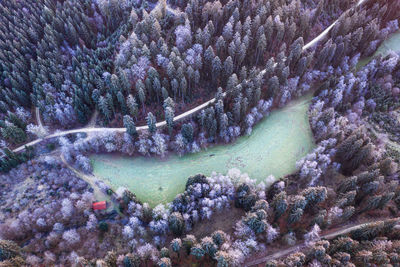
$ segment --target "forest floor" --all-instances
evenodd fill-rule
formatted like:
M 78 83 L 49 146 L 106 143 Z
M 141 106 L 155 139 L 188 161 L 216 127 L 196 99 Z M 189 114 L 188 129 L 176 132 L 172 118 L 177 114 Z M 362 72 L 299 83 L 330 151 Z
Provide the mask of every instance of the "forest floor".
M 221 230 L 230 235 L 231 236 L 233 235 L 235 224 L 241 217 L 245 215 L 244 209 L 234 208 L 236 207 L 231 207 L 220 212 L 213 213 L 213 214 L 209 220 L 204 220 L 196 224 L 191 231 L 191 235 L 192 234 L 198 238 L 206 236 L 210 236 L 214 231 Z

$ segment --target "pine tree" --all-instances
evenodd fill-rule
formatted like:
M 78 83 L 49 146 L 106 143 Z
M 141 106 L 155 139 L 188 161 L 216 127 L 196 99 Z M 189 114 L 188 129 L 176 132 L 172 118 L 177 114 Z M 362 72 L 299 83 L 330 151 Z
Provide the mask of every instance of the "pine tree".
M 128 110 L 131 117 L 136 117 L 138 113 L 138 105 L 135 98 L 131 95 L 128 95 L 126 102 Z
M 279 83 L 283 85 L 287 85 L 287 80 L 290 74 L 290 71 L 289 66 L 287 66 L 283 68 L 282 71 L 279 76 Z
M 169 226 L 170 230 L 175 234 L 173 235 L 179 236 L 183 233 L 185 225 L 184 220 L 182 216 L 179 212 L 174 212 L 169 216 L 168 221 Z
M 184 100 L 187 94 L 187 81 L 185 77 L 184 77 L 181 79 L 180 86 L 182 98 L 183 103 L 184 101 Z
M 182 242 L 180 238 L 176 238 L 171 241 L 170 246 L 171 250 L 177 254 L 179 258 L 179 253 L 182 247 Z
M 302 216 L 304 211 L 302 210 L 304 209 L 299 208 L 294 210 L 289 214 L 288 220 L 288 224 L 292 224 L 299 221 L 300 220 Z
M 241 116 L 241 109 L 242 111 L 241 104 L 241 97 L 237 97 L 239 98 L 236 98 L 233 106 L 233 111 L 234 119 L 237 124 L 240 122 Z
M 123 91 L 127 93 L 130 92 L 131 88 L 131 85 L 127 74 L 125 70 L 121 70 L 118 74 L 119 80 L 119 84 L 120 84 Z
M 156 132 L 157 128 L 156 127 L 156 119 L 154 115 L 150 112 L 149 112 L 146 118 L 147 123 L 150 134 L 151 132 L 152 134 Z
M 98 89 L 94 89 L 92 92 L 92 98 L 95 104 L 98 105 L 101 94 L 99 90 Z
M 230 21 L 224 26 L 223 30 L 222 35 L 225 41 L 230 42 L 232 40 L 233 34 L 233 26 L 231 22 Z
M 286 192 L 283 191 L 278 194 L 275 195 L 271 204 L 272 207 L 274 211 L 275 220 L 279 219 L 285 212 L 288 206 Z
M 231 56 L 228 56 L 225 61 L 224 64 L 224 79 L 226 79 L 230 77 L 232 75 L 234 67 L 233 65 L 233 61 Z
M 189 143 L 193 142 L 193 136 L 194 132 L 193 127 L 191 123 L 187 123 L 182 125 L 181 132 L 182 136 L 184 137 L 188 144 Z
M 200 244 L 198 244 L 194 245 L 191 249 L 190 254 L 196 257 L 197 260 L 201 260 L 204 257 L 205 253 L 204 249 L 202 248 Z
M 111 89 L 115 95 L 119 90 L 120 92 L 121 85 L 120 87 L 118 76 L 114 74 L 112 74 L 111 77 Z
M 220 116 L 219 126 L 220 132 L 220 137 L 224 138 L 226 135 L 227 129 L 229 124 L 228 117 L 225 113 Z
M 137 134 L 136 127 L 134 121 L 131 116 L 127 115 L 126 114 L 123 118 L 123 122 L 124 126 L 127 130 L 127 133 L 132 136 L 136 136 Z
M 157 266 L 162 267 L 172 267 L 171 259 L 167 257 L 163 257 L 157 262 Z
M 226 90 L 231 93 L 233 92 L 235 88 L 238 84 L 239 82 L 235 73 L 233 73 L 229 78 L 227 83 Z M 237 95 L 232 95 L 235 97 L 237 97 Z
M 182 239 L 183 246 L 186 250 L 188 256 L 189 255 L 191 251 L 191 249 L 194 245 L 196 242 L 196 237 L 192 235 L 186 235 L 186 237 Z
M 273 57 L 272 57 L 270 58 L 269 58 L 266 64 L 265 68 L 265 72 L 264 76 L 267 80 L 272 77 L 275 73 L 275 61 Z
M 279 91 L 279 80 L 277 76 L 274 76 L 269 79 L 267 84 L 268 92 L 268 96 L 270 97 L 274 97 Z
M 161 88 L 161 93 L 164 100 L 169 97 L 169 95 L 168 90 L 164 87 Z
M 136 84 L 136 88 L 138 97 L 140 102 L 141 102 L 143 110 L 145 110 L 145 104 L 146 98 L 145 91 L 145 87 L 142 81 L 139 80 Z
M 204 55 L 204 59 L 206 68 L 210 71 L 211 71 L 212 62 L 215 57 L 214 51 L 213 50 L 211 46 L 209 46 L 205 52 Z
M 300 77 L 303 75 L 307 67 L 307 57 L 302 57 L 298 62 L 295 69 L 295 74 Z
M 160 81 L 158 77 L 155 77 L 153 80 L 152 85 L 152 89 L 155 94 L 157 99 L 157 103 L 161 102 L 159 101 L 159 97 L 161 94 L 161 85 Z
M 175 68 L 173 62 L 172 64 L 172 60 L 168 63 L 167 70 L 167 74 L 170 79 L 176 78 L 175 77 L 176 70 Z
M 112 114 L 107 101 L 102 95 L 99 99 L 99 108 L 102 113 L 105 117 L 107 122 L 109 122 L 111 120 L 111 116 Z
M 244 117 L 245 119 L 245 117 L 247 113 L 249 104 L 248 101 L 247 97 L 243 97 L 242 99 L 241 106 L 241 115 L 240 119 L 241 121 Z
M 117 94 L 117 98 L 119 105 L 120 108 L 123 114 L 127 114 L 128 112 L 127 105 L 125 101 L 125 99 L 121 91 L 120 90 Z
M 171 106 L 167 106 L 165 109 L 165 118 L 166 122 L 169 132 L 170 136 L 172 133 L 172 132 L 174 125 L 174 116 L 175 116 L 173 108 Z
M 187 69 L 188 85 L 189 91 L 189 95 L 191 91 L 195 82 L 195 72 L 194 70 L 190 65 Z
M 110 109 L 112 113 L 113 116 L 115 113 L 114 99 L 112 94 L 108 93 L 106 95 L 106 99 L 108 106 Z
M 179 81 L 178 83 L 177 79 L 174 78 L 171 82 L 171 88 L 174 94 L 174 99 L 176 102 L 176 98 L 178 94 L 179 86 Z
M 265 53 L 266 45 L 267 47 L 267 42 L 265 34 L 263 32 L 259 38 L 257 43 L 256 56 L 256 60 L 255 64 L 257 65 L 259 61 L 259 60 L 263 55 Z
M 321 187 L 308 187 L 307 189 L 303 190 L 301 194 L 303 195 L 307 203 L 306 206 L 309 207 L 313 207 L 316 205 L 317 205 L 325 200 L 327 196 L 327 190 L 325 187 L 319 186 Z
M 226 53 L 226 43 L 223 37 L 224 36 L 220 36 L 217 41 L 216 44 L 216 51 L 217 55 L 221 58 L 224 58 Z
M 216 257 L 217 265 L 219 267 L 226 267 L 230 266 L 230 264 L 232 260 L 232 258 L 229 253 L 228 253 L 224 251 L 219 251 L 216 253 Z
M 212 76 L 213 84 L 216 86 L 218 86 L 218 80 L 220 77 L 221 72 L 222 68 L 222 66 L 220 58 L 217 56 L 213 59 L 212 64 Z
M 289 48 L 289 55 L 287 60 L 287 64 L 289 65 L 291 69 L 293 69 L 299 59 L 300 59 L 302 51 L 304 44 L 303 38 L 301 37 L 300 37 L 295 41 L 294 41 L 292 45 Z
M 14 124 L 7 121 L 5 124 L 6 125 L 2 128 L 1 129 L 1 133 L 4 139 L 5 139 L 14 144 L 17 144 L 25 142 L 27 137 L 25 131 Z
M 201 246 L 207 255 L 208 255 L 212 258 L 214 258 L 216 253 L 218 250 L 217 246 L 216 245 L 211 237 L 204 237 L 201 241 Z
M 222 246 L 222 244 L 224 244 L 227 239 L 227 237 L 226 233 L 221 230 L 216 230 L 218 231 L 213 232 L 211 236 L 213 241 L 218 247 Z
M 260 234 L 265 232 L 267 228 L 268 224 L 268 222 L 266 220 L 266 212 L 262 210 L 262 211 L 247 213 L 247 214 L 244 220 L 244 223 L 252 229 L 255 234 Z

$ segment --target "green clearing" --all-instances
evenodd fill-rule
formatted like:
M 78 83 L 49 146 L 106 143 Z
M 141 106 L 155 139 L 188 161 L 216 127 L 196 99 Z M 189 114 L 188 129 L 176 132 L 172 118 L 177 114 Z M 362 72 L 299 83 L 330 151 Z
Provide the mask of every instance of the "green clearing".
M 252 178 L 261 181 L 271 174 L 278 178 L 282 177 L 295 171 L 295 162 L 307 154 L 314 146 L 312 134 L 309 126 L 307 113 L 311 97 L 310 94 L 292 103 L 285 108 L 272 112 L 270 116 L 257 124 L 251 136 L 242 137 L 232 144 L 224 145 L 218 145 L 195 154 L 186 155 L 182 157 L 172 155 L 165 159 L 138 157 L 129 157 L 112 154 L 106 154 L 92 155 L 91 158 L 95 175 L 107 182 L 115 189 L 124 185 L 137 195 L 140 200 L 147 202 L 152 206 L 172 201 L 177 194 L 183 191 L 188 177 L 199 172 L 209 176 L 213 170 L 224 174 L 231 168 L 237 168 L 246 173 Z M 383 42 L 374 55 L 381 54 L 385 56 L 391 51 L 400 52 L 400 30 Z M 358 68 L 367 64 L 373 57 L 360 60 Z
M 177 194 L 183 192 L 188 177 L 200 173 L 209 175 L 214 171 L 225 174 L 230 168 L 237 168 L 258 181 L 262 181 L 271 174 L 278 178 L 282 177 L 295 171 L 295 163 L 309 152 L 314 146 L 311 130 L 309 125 L 307 113 L 310 102 L 311 94 L 294 101 L 285 108 L 272 112 L 269 117 L 258 123 L 251 136 L 243 136 L 232 144 L 215 146 L 201 152 L 180 157 L 171 154 L 167 159 L 136 157 L 129 157 L 112 154 L 100 154 L 91 156 L 95 176 L 104 180 L 114 189 L 124 186 L 134 192 L 141 201 L 148 202 L 151 206 L 172 201 Z

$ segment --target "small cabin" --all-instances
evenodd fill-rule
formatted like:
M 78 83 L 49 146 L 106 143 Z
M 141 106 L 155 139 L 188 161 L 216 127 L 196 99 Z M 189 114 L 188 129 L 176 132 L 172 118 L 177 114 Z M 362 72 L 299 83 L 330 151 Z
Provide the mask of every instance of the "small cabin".
M 96 202 L 92 204 L 93 211 L 94 210 L 103 210 L 107 209 L 107 205 L 106 201 L 99 201 L 101 202 Z

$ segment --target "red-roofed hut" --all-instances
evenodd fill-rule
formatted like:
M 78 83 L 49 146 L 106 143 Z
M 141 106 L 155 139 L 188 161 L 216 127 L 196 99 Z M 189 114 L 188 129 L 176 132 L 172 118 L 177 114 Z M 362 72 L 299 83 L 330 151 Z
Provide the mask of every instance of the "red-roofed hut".
M 92 204 L 93 211 L 94 210 L 104 210 L 108 207 L 105 206 L 107 206 L 106 201 L 102 201 L 100 202 L 96 202 Z

